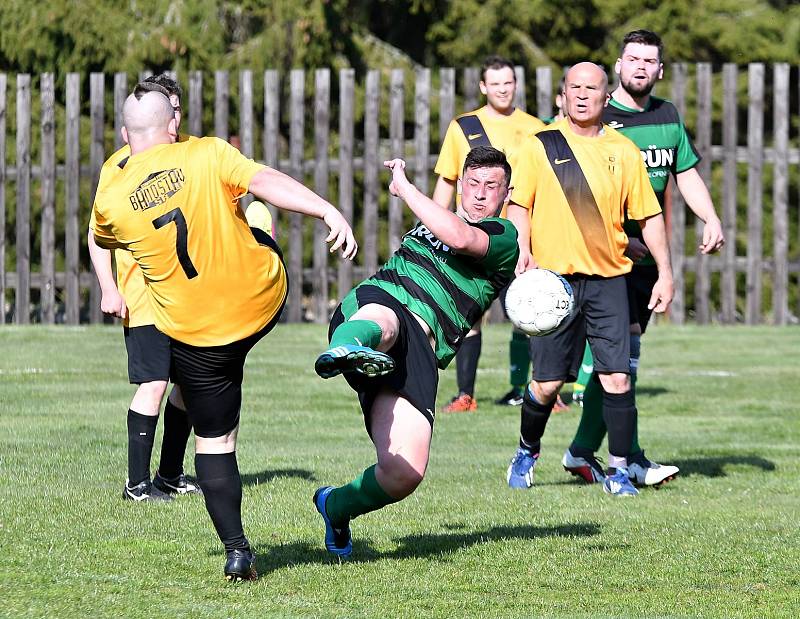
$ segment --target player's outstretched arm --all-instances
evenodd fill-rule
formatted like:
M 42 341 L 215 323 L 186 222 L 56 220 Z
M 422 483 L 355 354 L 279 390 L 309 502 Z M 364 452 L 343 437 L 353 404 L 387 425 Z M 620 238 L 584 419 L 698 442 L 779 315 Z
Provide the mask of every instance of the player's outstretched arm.
M 264 168 L 253 177 L 248 188 L 251 193 L 281 209 L 317 218 L 323 220 L 330 230 L 325 242 L 332 243 L 330 249 L 331 253 L 342 248 L 342 257 L 351 260 L 356 254 L 358 247 L 351 228 L 343 216 L 334 206 L 300 183 L 287 175 L 271 168 Z
M 401 158 L 383 162 L 384 166 L 392 170 L 392 180 L 389 186 L 389 191 L 394 195 L 401 198 L 428 229 L 441 241 L 457 252 L 483 258 L 488 250 L 489 238 L 487 234 L 478 228 L 471 226 L 450 210 L 442 208 L 415 187 L 407 178 L 404 171 L 405 163 Z
M 530 211 L 524 207 L 519 205 L 512 200 L 508 203 L 506 216 L 514 225 L 517 230 L 518 236 L 518 242 L 520 253 L 515 273 L 518 274 L 538 267 L 531 253 L 530 228 Z
M 656 263 L 658 271 L 658 278 L 653 288 L 648 307 L 658 313 L 665 312 L 673 298 L 673 279 L 670 258 L 669 246 L 667 240 L 664 216 L 660 213 L 639 221 L 642 231 L 643 238 Z
M 676 181 L 679 189 L 687 204 L 697 217 L 704 221 L 703 239 L 699 247 L 702 254 L 714 253 L 722 247 L 725 241 L 720 220 L 716 213 L 711 197 L 705 184 L 695 167 L 676 175 Z
M 119 292 L 114 279 L 111 261 L 111 251 L 100 247 L 95 241 L 93 229 L 89 229 L 88 236 L 88 247 L 91 261 L 101 289 L 101 312 L 125 319 L 127 312 L 127 308 L 125 300 Z

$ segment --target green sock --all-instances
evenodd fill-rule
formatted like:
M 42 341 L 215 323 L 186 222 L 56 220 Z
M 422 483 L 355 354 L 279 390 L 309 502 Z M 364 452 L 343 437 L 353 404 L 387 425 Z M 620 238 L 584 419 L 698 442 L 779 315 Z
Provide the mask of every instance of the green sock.
M 588 341 L 585 346 L 584 355 L 581 364 L 577 379 L 574 385 L 574 392 L 584 391 L 589 383 L 593 370 L 593 358 Z
M 522 389 L 529 383 L 529 371 L 530 361 L 528 336 L 514 329 L 509 346 L 510 376 L 510 383 L 513 387 Z
M 606 434 L 606 426 L 602 416 L 603 402 L 602 388 L 597 375 L 592 375 L 585 388 L 583 404 L 580 422 L 575 436 L 572 443 L 573 446 L 588 450 L 594 453 L 599 449 Z
M 380 344 L 382 333 L 381 327 L 375 322 L 370 320 L 350 320 L 342 323 L 332 334 L 330 344 L 331 348 L 343 345 L 351 345 L 355 344 L 375 349 Z
M 326 511 L 331 521 L 334 526 L 344 526 L 350 520 L 360 515 L 377 510 L 389 504 L 397 502 L 394 498 L 388 495 L 378 483 L 375 474 L 376 465 L 372 465 L 350 483 L 332 490 L 326 501 Z

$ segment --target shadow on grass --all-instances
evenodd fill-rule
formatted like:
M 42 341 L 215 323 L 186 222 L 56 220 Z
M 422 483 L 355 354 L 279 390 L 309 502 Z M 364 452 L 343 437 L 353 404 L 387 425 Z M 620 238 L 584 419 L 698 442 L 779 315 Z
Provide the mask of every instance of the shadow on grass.
M 347 562 L 362 563 L 388 559 L 431 558 L 442 557 L 457 551 L 488 542 L 512 539 L 533 539 L 556 536 L 561 537 L 586 537 L 598 535 L 601 529 L 598 523 L 575 523 L 561 525 L 540 527 L 527 525 L 513 526 L 496 526 L 482 531 L 408 535 L 397 540 L 398 548 L 389 552 L 380 552 L 374 549 L 368 541 L 355 539 L 353 543 L 353 558 Z M 264 575 L 276 570 L 297 565 L 323 563 L 339 563 L 338 559 L 323 549 L 321 530 L 319 545 L 305 542 L 297 542 L 272 546 L 259 546 L 255 548 L 256 556 L 256 568 L 259 574 Z M 461 528 L 461 525 L 453 525 L 452 528 Z
M 669 463 L 679 467 L 681 476 L 701 475 L 707 477 L 724 477 L 727 475 L 725 471 L 726 465 L 746 465 L 766 471 L 775 471 L 775 464 L 771 461 L 758 456 L 729 455 L 731 456 L 715 456 L 703 457 L 674 461 Z
M 641 396 L 654 397 L 665 394 L 670 392 L 670 390 L 666 388 L 658 386 L 646 387 L 642 387 L 636 386 L 636 395 Z
M 303 469 L 276 469 L 272 470 L 266 470 L 256 473 L 250 473 L 242 474 L 241 478 L 243 486 L 252 486 L 270 482 L 279 478 L 297 478 L 309 481 L 316 481 L 316 478 L 311 471 Z

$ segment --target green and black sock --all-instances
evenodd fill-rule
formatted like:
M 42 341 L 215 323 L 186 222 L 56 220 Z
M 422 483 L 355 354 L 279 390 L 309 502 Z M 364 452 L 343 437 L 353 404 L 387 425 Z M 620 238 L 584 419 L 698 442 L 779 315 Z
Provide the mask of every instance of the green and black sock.
M 386 493 L 377 481 L 375 474 L 376 465 L 372 465 L 350 483 L 332 490 L 327 497 L 325 509 L 334 527 L 344 527 L 352 519 L 360 515 L 374 511 L 398 501 Z
M 376 322 L 369 320 L 350 320 L 342 323 L 332 334 L 330 344 L 331 348 L 344 345 L 358 345 L 376 349 L 381 342 L 382 332 L 381 328 Z

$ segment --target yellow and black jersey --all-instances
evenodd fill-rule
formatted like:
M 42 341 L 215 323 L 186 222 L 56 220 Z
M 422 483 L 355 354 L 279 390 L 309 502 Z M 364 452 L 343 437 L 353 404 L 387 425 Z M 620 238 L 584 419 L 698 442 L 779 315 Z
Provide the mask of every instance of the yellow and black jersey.
M 652 188 L 638 148 L 627 138 L 607 125 L 598 137 L 578 136 L 570 128 L 566 118 L 541 131 L 521 149 L 515 172 L 516 179 L 511 201 L 531 211 L 531 251 L 538 265 L 564 274 L 577 273 L 610 277 L 630 272 L 632 262 L 624 254 L 627 244 L 627 237 L 623 229 L 626 212 L 629 219 L 642 220 L 659 213 L 661 209 Z
M 245 194 L 254 175 L 264 168 L 222 140 L 208 137 L 180 143 L 158 145 L 129 157 L 111 182 L 100 184 L 93 212 L 95 238 L 99 246 L 128 250 L 142 271 L 154 314 L 156 328 L 170 337 L 193 346 L 219 346 L 243 339 L 265 327 L 279 310 L 286 295 L 285 268 L 276 253 L 256 243 L 237 200 Z
M 458 121 L 465 116 L 476 115 L 489 141 L 493 147 L 505 153 L 512 168 L 512 185 L 515 185 L 515 157 L 521 146 L 545 125 L 537 118 L 517 109 L 509 116 L 490 115 L 484 107 L 478 110 L 461 115 L 450 122 L 442 146 L 435 168 L 435 173 L 449 180 L 454 181 L 461 177 L 464 161 L 471 148 L 468 138 L 478 140 L 483 136 L 473 135 L 467 136 Z
M 128 312 L 122 324 L 127 327 L 136 327 L 154 324 L 155 320 L 149 297 L 146 290 L 145 280 L 136 262 L 129 251 L 114 251 L 114 257 L 116 272 L 117 288 L 125 300 Z M 121 170 L 120 164 L 124 164 L 130 155 L 130 149 L 129 145 L 124 145 L 109 157 L 102 166 L 98 186 L 98 191 L 107 183 L 112 181 Z M 94 208 L 90 217 L 89 229 L 93 232 L 95 227 Z M 196 139 L 196 137 L 182 135 L 178 138 L 181 142 Z

